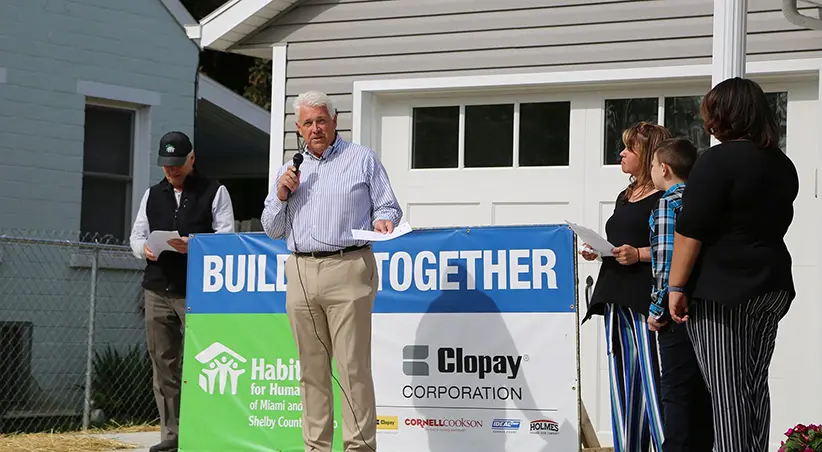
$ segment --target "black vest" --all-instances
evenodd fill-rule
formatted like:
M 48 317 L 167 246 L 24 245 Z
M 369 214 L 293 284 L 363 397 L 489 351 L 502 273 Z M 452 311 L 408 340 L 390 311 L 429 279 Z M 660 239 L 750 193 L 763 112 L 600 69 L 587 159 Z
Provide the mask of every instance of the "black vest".
M 173 187 L 166 179 L 150 188 L 146 206 L 146 213 L 150 231 L 161 230 L 169 231 L 176 230 L 182 237 L 197 233 L 214 233 L 212 209 L 212 204 L 220 184 L 199 176 L 195 170 L 185 181 L 178 209 Z M 172 251 L 163 251 L 156 262 L 148 260 L 142 285 L 146 289 L 160 293 L 185 297 L 186 293 L 187 263 L 187 255 Z

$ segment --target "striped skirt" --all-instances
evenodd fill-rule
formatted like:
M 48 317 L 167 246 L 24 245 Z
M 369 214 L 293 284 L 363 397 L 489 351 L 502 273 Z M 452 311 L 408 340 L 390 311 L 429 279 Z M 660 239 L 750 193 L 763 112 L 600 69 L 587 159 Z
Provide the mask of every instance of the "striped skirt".
M 689 307 L 690 320 L 686 323 L 700 369 L 711 395 L 714 420 L 714 452 L 767 452 L 770 426 L 770 399 L 768 383 L 768 371 L 774 351 L 778 324 L 790 307 L 790 294 L 782 291 L 763 295 L 732 309 L 710 300 L 693 300 Z
M 635 312 L 630 308 L 606 303 L 605 314 L 606 339 L 608 348 L 613 437 L 615 452 L 646 452 L 650 442 L 656 452 L 661 452 L 664 439 L 659 393 L 660 371 L 656 334 L 648 330 L 646 316 Z

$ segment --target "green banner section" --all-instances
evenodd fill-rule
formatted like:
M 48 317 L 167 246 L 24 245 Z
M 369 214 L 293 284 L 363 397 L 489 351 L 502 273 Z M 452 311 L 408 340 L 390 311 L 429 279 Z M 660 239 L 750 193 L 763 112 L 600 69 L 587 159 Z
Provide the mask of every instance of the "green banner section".
M 298 356 L 286 314 L 190 314 L 186 314 L 186 324 L 179 448 L 180 452 L 232 452 L 237 451 L 304 452 L 301 417 L 302 413 L 299 382 L 300 374 Z M 342 421 L 340 404 L 342 400 L 337 382 L 331 379 L 335 401 L 334 408 L 335 429 L 333 451 L 343 451 L 341 433 Z M 336 379 L 337 373 L 334 363 L 333 373 Z

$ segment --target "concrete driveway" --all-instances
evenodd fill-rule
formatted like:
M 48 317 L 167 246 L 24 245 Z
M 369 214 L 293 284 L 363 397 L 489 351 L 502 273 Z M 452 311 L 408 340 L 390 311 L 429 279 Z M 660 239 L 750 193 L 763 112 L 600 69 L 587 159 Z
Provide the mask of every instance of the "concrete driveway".
M 132 452 L 149 452 L 149 447 L 160 442 L 160 431 L 154 432 L 121 433 L 102 434 L 94 435 L 100 437 L 138 446 L 139 448 L 129 450 Z M 123 452 L 122 448 L 121 450 L 110 452 Z

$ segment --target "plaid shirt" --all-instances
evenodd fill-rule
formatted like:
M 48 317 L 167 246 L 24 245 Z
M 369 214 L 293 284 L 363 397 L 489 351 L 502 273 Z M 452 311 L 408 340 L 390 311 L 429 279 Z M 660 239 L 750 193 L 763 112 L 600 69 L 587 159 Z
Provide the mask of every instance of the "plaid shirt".
M 649 219 L 650 229 L 650 250 L 653 275 L 655 282 L 651 295 L 652 302 L 649 308 L 649 314 L 658 317 L 665 315 L 666 309 L 664 302 L 668 287 L 668 282 L 674 243 L 674 236 L 676 219 L 682 207 L 682 194 L 685 184 L 676 184 L 666 191 L 660 199 L 658 206 L 651 214 Z

